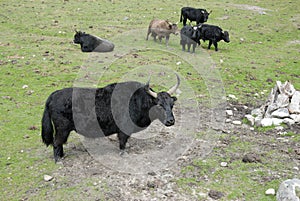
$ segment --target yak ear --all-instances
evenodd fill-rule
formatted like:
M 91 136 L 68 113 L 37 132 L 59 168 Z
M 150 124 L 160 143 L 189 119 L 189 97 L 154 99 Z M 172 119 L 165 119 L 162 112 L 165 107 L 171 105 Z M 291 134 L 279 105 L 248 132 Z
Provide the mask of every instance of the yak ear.
M 171 97 L 175 103 L 176 100 L 177 102 L 177 97 L 173 96 Z

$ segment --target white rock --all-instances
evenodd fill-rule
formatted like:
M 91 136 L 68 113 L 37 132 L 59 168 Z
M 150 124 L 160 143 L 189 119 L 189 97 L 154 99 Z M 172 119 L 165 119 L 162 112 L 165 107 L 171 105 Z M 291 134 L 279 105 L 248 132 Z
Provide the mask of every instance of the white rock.
M 284 120 L 283 118 L 283 123 L 290 125 L 296 124 L 295 123 L 295 121 L 294 120 L 289 118 L 285 118 Z
M 278 94 L 278 96 L 276 102 L 276 103 L 278 107 L 283 107 L 281 108 L 286 107 L 289 105 L 289 96 L 285 94 Z
M 249 115 L 245 115 L 245 116 L 252 126 L 254 125 L 255 121 L 255 119 L 252 115 L 248 114 Z
M 221 167 L 227 167 L 228 165 L 228 163 L 226 162 L 222 162 L 220 163 Z
M 293 95 L 291 99 L 291 101 L 289 105 L 289 108 L 288 108 L 291 114 L 292 113 L 300 113 L 300 91 L 296 91 Z
M 233 120 L 230 119 L 227 119 L 226 118 L 225 123 L 229 123 Z
M 296 186 L 298 190 L 299 188 L 300 190 L 300 180 L 298 179 L 288 179 L 281 183 L 278 190 L 276 195 L 277 201 L 300 201 L 299 197 L 296 194 Z
M 261 121 L 261 126 L 265 127 L 270 126 L 274 125 L 273 124 L 273 122 L 272 118 L 263 118 Z
M 248 109 L 248 106 L 244 105 L 243 107 L 245 110 Z
M 291 114 L 290 117 L 297 123 L 299 123 L 300 121 L 300 114 Z
M 231 124 L 238 125 L 242 125 L 242 122 L 237 120 L 235 120 L 231 122 L 233 123 Z
M 176 65 L 180 65 L 182 63 L 180 61 L 176 63 Z
M 256 129 L 254 127 L 250 127 L 250 130 L 253 131 Z
M 28 85 L 23 85 L 22 88 L 24 89 L 28 88 Z
M 233 116 L 233 111 L 231 110 L 226 110 L 226 114 L 229 116 Z
M 255 117 L 262 117 L 263 115 L 263 113 L 261 109 L 259 108 L 257 108 L 251 111 L 251 115 Z
M 282 126 L 276 126 L 275 129 L 279 131 L 283 130 L 285 128 Z
M 299 168 L 296 166 L 292 168 L 295 169 L 293 170 L 299 171 Z
M 44 181 L 46 181 L 47 182 L 52 180 L 54 178 L 52 176 L 48 175 L 44 175 Z
M 277 126 L 278 126 L 284 122 L 284 120 L 283 119 L 273 118 L 272 119 L 272 125 Z
M 236 99 L 235 100 L 237 99 L 235 95 L 229 94 L 228 97 L 232 99 Z
M 266 190 L 265 194 L 268 195 L 275 195 L 275 189 L 271 188 L 267 190 Z
M 288 117 L 290 116 L 289 112 L 287 108 L 280 108 L 271 113 L 271 116 L 277 118 L 275 117 L 279 118 L 283 118 Z

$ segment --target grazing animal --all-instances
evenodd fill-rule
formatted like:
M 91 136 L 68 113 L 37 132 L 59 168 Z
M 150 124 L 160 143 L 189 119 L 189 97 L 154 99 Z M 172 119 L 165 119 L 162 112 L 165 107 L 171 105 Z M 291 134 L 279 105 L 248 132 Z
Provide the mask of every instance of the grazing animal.
M 45 144 L 53 146 L 54 158 L 56 162 L 64 156 L 63 144 L 67 142 L 68 136 L 72 130 L 87 137 L 99 137 L 108 136 L 117 133 L 119 140 L 119 146 L 122 155 L 125 150 L 126 143 L 131 134 L 147 128 L 153 120 L 158 119 L 166 126 L 171 126 L 175 124 L 175 119 L 172 110 L 174 104 L 177 98 L 170 96 L 178 89 L 180 82 L 180 78 L 176 73 L 177 79 L 177 83 L 167 91 L 156 93 L 149 88 L 149 82 L 145 84 L 133 81 L 110 84 L 103 88 L 66 88 L 53 92 L 47 99 L 42 119 L 42 139 Z
M 73 40 L 75 44 L 80 44 L 82 52 L 109 52 L 113 51 L 114 47 L 114 44 L 111 42 L 107 40 L 88 34 L 84 33 L 86 32 L 76 31 L 75 35 L 74 36 L 74 40 Z
M 149 35 L 153 36 L 154 37 L 154 41 L 156 41 L 156 39 L 157 35 L 160 42 L 161 42 L 162 38 L 166 37 L 166 46 L 168 46 L 170 35 L 172 33 L 176 35 L 179 33 L 178 27 L 177 24 L 172 23 L 167 20 L 163 20 L 155 19 L 151 21 L 149 25 L 146 40 L 148 40 Z
M 183 22 L 184 27 L 185 26 L 188 18 L 191 21 L 189 22 L 196 21 L 197 24 L 207 22 L 209 16 L 212 11 L 211 11 L 208 13 L 206 9 L 198 9 L 190 7 L 184 7 L 180 9 L 182 10 L 181 11 L 180 22 Z
M 202 24 L 198 26 L 198 30 L 200 31 L 200 35 L 201 39 L 205 42 L 205 40 L 209 40 L 208 50 L 211 46 L 213 44 L 215 48 L 215 51 L 218 51 L 218 42 L 222 40 L 223 40 L 228 43 L 230 42 L 229 35 L 230 34 L 226 31 L 222 32 L 224 31 L 219 27 L 214 25 Z
M 188 50 L 186 51 L 190 52 L 190 48 L 192 44 L 193 47 L 193 49 L 192 53 L 195 53 L 195 49 L 198 43 L 199 46 L 200 44 L 200 31 L 199 31 L 197 26 L 195 27 L 188 25 L 187 25 L 182 28 L 180 34 L 181 32 L 181 38 L 180 43 L 182 46 L 182 51 L 185 51 L 185 46 L 187 45 Z

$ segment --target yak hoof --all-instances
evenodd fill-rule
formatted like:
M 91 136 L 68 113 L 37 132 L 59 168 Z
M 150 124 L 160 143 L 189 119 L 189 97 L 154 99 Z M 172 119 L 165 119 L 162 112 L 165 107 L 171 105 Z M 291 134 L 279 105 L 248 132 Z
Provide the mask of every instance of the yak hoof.
M 62 165 L 63 163 L 63 161 L 64 157 L 60 157 L 55 159 L 55 164 Z
M 129 155 L 125 150 L 121 150 L 119 154 L 121 157 L 127 157 Z

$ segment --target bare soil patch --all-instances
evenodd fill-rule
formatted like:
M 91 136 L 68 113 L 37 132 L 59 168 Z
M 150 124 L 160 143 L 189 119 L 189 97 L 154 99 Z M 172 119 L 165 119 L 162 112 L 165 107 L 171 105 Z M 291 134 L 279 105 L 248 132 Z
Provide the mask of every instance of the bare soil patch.
M 214 126 L 211 120 L 208 120 L 212 110 L 205 108 L 201 108 L 200 123 L 198 129 L 199 132 L 206 131 L 210 127 L 219 135 L 225 135 L 229 137 L 209 141 L 208 136 L 201 138 L 195 139 L 188 149 L 169 166 L 147 171 L 143 173 L 127 172 L 122 172 L 116 169 L 107 167 L 100 161 L 91 156 L 77 135 L 65 148 L 67 156 L 62 162 L 58 171 L 53 173 L 54 180 L 44 184 L 46 188 L 50 188 L 47 192 L 47 199 L 51 200 L 56 190 L 61 188 L 81 185 L 87 180 L 92 184 L 82 187 L 82 192 L 75 192 L 77 198 L 82 198 L 92 200 L 195 200 L 199 200 L 199 196 L 205 198 L 204 200 L 213 200 L 211 193 L 216 191 L 219 195 L 226 195 L 228 192 L 218 192 L 218 189 L 209 189 L 199 186 L 192 185 L 189 192 L 182 190 L 176 181 L 178 178 L 187 176 L 181 170 L 185 167 L 192 164 L 194 160 L 217 157 L 232 158 L 229 162 L 238 161 L 244 163 L 245 155 L 248 154 L 247 158 L 248 162 L 255 162 L 268 164 L 277 162 L 286 164 L 286 170 L 276 171 L 270 176 L 261 177 L 257 175 L 253 177 L 262 182 L 267 182 L 279 177 L 283 179 L 287 172 L 296 167 L 300 167 L 300 161 L 299 142 L 293 140 L 289 137 L 282 137 L 281 134 L 289 132 L 300 133 L 300 125 L 296 125 L 279 130 L 273 129 L 261 132 L 251 130 L 249 125 L 245 124 L 239 125 L 235 125 L 231 123 L 226 123 L 222 128 Z M 128 157 L 133 161 L 142 153 L 147 153 L 151 154 L 155 146 L 163 146 L 170 140 L 170 136 L 177 132 L 175 128 L 167 133 L 162 132 L 157 136 L 153 138 L 147 139 L 147 143 L 139 144 L 140 139 L 133 138 L 129 140 Z M 243 141 L 252 143 L 251 153 L 238 153 L 229 151 L 231 145 L 234 141 L 231 136 L 239 137 Z M 244 105 L 233 103 L 225 107 L 234 111 L 234 116 L 229 118 L 242 120 L 245 114 L 250 112 L 253 107 L 249 106 L 246 110 Z M 204 151 L 209 150 L 206 146 L 211 146 L 215 149 L 208 155 Z M 111 153 L 111 160 L 119 156 L 117 151 Z M 161 125 L 156 129 L 161 130 Z M 206 182 L 211 182 L 208 177 Z

